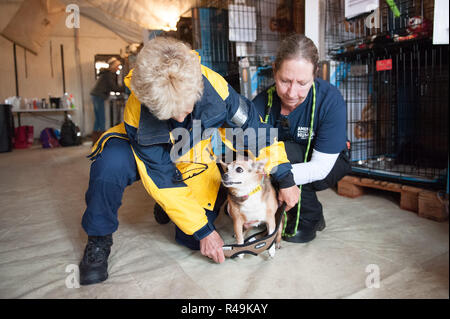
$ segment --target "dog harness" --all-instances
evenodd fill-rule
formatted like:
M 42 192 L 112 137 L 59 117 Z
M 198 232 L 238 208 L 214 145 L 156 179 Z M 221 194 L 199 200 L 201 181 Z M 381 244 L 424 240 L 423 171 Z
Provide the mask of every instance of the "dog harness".
M 285 202 L 277 210 L 275 215 L 276 223 L 276 227 L 274 231 L 269 235 L 267 229 L 252 235 L 245 239 L 243 244 L 224 245 L 223 250 L 224 256 L 230 258 L 234 258 L 241 254 L 248 254 L 257 255 L 270 248 L 275 242 L 277 233 L 278 233 L 285 208 Z

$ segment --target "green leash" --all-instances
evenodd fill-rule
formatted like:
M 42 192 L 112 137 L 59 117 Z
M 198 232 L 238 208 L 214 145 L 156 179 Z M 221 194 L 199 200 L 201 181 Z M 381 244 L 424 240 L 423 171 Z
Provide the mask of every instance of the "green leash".
M 313 101 L 312 110 L 308 140 L 307 148 L 305 154 L 304 162 L 307 162 L 307 160 L 311 143 L 313 130 L 315 112 L 316 100 L 316 91 L 315 84 L 313 81 Z M 283 211 L 283 215 L 285 220 L 282 235 L 288 237 L 293 237 L 297 233 L 299 221 L 301 205 L 301 199 L 302 185 L 299 186 L 300 194 L 298 204 L 296 222 L 293 234 L 286 234 L 285 232 L 287 224 L 287 216 L 286 211 Z M 264 121 L 267 124 L 269 117 L 270 111 L 273 104 L 273 94 L 275 90 L 275 86 L 271 86 L 267 91 L 268 95 L 268 100 L 266 109 L 266 113 Z
M 386 0 L 386 2 L 389 6 L 395 17 L 399 18 L 401 14 L 395 2 L 393 1 L 395 0 Z
M 273 86 L 269 88 L 267 92 L 268 94 L 268 99 L 267 106 L 265 111 L 266 111 L 264 122 L 266 124 L 267 124 L 270 114 L 270 110 L 273 104 L 273 94 L 276 88 L 277 87 Z

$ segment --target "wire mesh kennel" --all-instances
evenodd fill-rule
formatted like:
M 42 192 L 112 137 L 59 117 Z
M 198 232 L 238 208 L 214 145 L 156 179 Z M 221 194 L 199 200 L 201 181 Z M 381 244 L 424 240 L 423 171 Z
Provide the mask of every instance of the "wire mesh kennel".
M 400 15 L 397 19 L 393 11 L 384 1 L 380 1 L 380 7 L 376 15 L 379 19 L 377 23 L 378 29 L 373 27 L 374 23 L 367 20 L 373 13 L 351 20 L 345 20 L 343 0 L 327 1 L 326 45 L 332 61 L 333 70 L 330 81 L 340 89 L 347 103 L 348 134 L 352 147 L 351 156 L 353 172 L 379 178 L 401 180 L 405 182 L 440 187 L 445 184 L 448 177 L 448 45 L 433 45 L 431 41 L 433 2 L 425 0 L 395 1 Z
M 350 14 L 346 4 L 356 1 L 336 0 L 326 0 L 325 18 L 326 27 L 325 38 L 326 46 L 331 57 L 337 54 L 348 53 L 359 51 L 392 42 L 401 42 L 410 40 L 430 37 L 432 33 L 432 26 L 434 11 L 434 0 L 397 0 L 393 3 L 395 7 L 393 8 L 389 6 L 388 1 L 371 1 L 380 3 L 378 8 L 373 10 L 361 10 L 366 12 L 351 18 L 345 18 Z
M 273 83 L 271 64 L 275 57 L 278 44 L 284 37 L 293 32 L 304 33 L 304 0 L 250 0 L 242 1 L 220 0 L 197 0 L 191 10 L 183 14 L 177 26 L 177 33 L 178 37 L 188 43 L 201 54 L 203 64 L 222 75 L 237 91 L 251 99 L 264 89 Z M 249 83 L 246 87 L 241 86 L 244 81 Z M 247 82 L 242 77 L 248 78 Z

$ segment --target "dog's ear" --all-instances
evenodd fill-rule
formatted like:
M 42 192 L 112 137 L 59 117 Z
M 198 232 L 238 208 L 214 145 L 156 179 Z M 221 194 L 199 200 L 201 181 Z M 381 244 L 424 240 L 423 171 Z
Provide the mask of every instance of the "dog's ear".
M 245 162 L 249 159 L 244 155 L 246 154 L 241 153 L 237 153 L 236 156 L 236 161 L 239 162 Z
M 220 161 L 217 161 L 217 164 L 219 164 L 225 172 L 227 169 L 228 164 L 222 161 L 223 160 L 218 160 Z
M 257 173 L 264 174 L 264 168 L 268 161 L 268 159 L 263 159 L 265 160 L 261 160 L 253 162 L 252 167 L 252 168 L 256 170 Z

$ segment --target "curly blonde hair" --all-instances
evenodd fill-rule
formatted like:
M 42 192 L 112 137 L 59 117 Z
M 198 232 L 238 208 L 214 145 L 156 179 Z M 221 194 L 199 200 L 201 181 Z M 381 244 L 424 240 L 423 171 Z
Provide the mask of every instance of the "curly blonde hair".
M 203 93 L 203 82 L 200 63 L 198 56 L 184 43 L 173 38 L 165 37 L 156 37 L 148 42 L 138 54 L 135 67 L 131 79 L 131 88 L 135 95 L 150 111 L 154 116 L 161 120 L 166 120 L 192 110 L 193 105 L 200 99 Z

